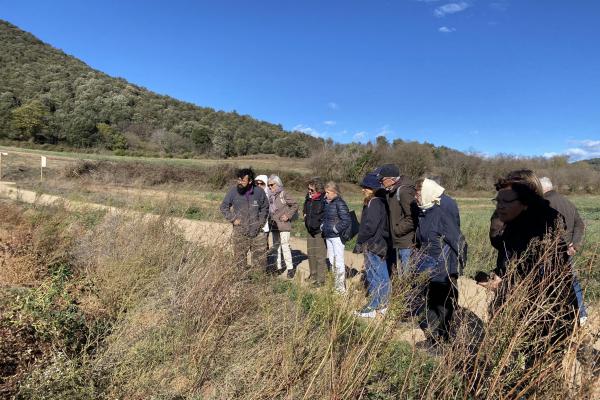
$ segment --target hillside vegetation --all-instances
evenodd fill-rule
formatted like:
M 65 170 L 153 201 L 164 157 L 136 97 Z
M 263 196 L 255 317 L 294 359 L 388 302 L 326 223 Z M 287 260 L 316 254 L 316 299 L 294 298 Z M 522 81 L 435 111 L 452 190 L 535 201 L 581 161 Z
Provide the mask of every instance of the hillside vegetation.
M 133 148 L 170 153 L 210 153 L 220 157 L 261 153 L 272 153 L 284 156 L 305 157 L 309 155 L 309 148 L 319 144 L 322 140 L 298 132 L 288 133 L 279 125 L 256 120 L 248 116 L 202 107 L 157 94 L 119 78 L 113 78 L 45 43 L 5 21 L 0 21 L 0 137 L 43 143 L 64 144 L 74 147 L 102 147 L 115 150 Z
M 310 158 L 310 173 L 339 181 L 359 182 L 365 172 L 384 162 L 398 163 L 403 173 L 413 177 L 436 176 L 447 189 L 472 192 L 490 190 L 496 177 L 516 168 L 530 167 L 540 175 L 548 175 L 565 192 L 597 192 L 600 188 L 600 171 L 594 163 L 569 163 L 566 157 L 542 158 L 520 158 L 507 155 L 485 158 L 475 154 L 467 154 L 442 146 L 398 139 L 390 143 L 385 137 L 378 137 L 375 143 L 361 144 L 340 144 L 296 132 L 287 132 L 279 125 L 256 120 L 248 116 L 201 107 L 157 94 L 119 78 L 113 78 L 56 49 L 5 21 L 0 20 L 0 141 L 12 145 L 48 148 L 56 150 L 77 149 L 89 152 L 111 152 L 121 155 L 197 158 L 225 158 L 258 154 L 274 154 L 285 157 Z M 499 153 L 503 149 L 499 140 Z

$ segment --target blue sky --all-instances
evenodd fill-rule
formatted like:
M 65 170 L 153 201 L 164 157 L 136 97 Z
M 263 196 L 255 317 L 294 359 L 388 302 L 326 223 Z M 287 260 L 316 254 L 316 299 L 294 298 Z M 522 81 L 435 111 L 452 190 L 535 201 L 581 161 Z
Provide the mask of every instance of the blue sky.
M 413 140 L 491 155 L 501 153 L 528 155 L 569 154 L 573 160 L 600 156 L 600 0 L 505 0 L 285 1 L 140 1 L 60 1 L 0 0 L 0 17 L 106 73 L 123 78 L 154 91 L 205 106 L 244 114 L 340 142 L 373 140 L 377 135 Z

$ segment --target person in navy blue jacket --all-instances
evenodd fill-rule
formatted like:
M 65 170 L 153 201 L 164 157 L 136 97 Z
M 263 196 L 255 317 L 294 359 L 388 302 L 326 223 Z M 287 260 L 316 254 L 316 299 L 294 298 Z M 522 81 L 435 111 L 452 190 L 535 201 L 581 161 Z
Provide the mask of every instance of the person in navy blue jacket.
M 420 323 L 430 342 L 435 343 L 440 340 L 449 340 L 449 328 L 454 310 L 458 299 L 457 280 L 459 272 L 458 255 L 462 248 L 460 243 L 464 240 L 457 222 L 457 216 L 450 213 L 441 205 L 444 188 L 432 180 L 427 179 L 417 182 L 417 202 L 420 210 L 418 227 L 416 234 L 417 245 L 420 251 L 420 256 L 417 262 L 417 272 L 428 273 L 428 283 L 425 291 L 426 303 Z
M 364 198 L 364 202 L 356 245 L 354 253 L 364 253 L 366 278 L 368 286 L 369 303 L 355 314 L 361 317 L 368 318 L 374 318 L 378 312 L 385 315 L 390 295 L 390 279 L 386 262 L 386 254 L 388 249 L 389 229 L 387 203 L 384 197 L 386 192 L 382 190 L 378 177 L 374 172 L 365 176 L 361 183 Z
M 327 254 L 335 276 L 335 291 L 341 294 L 346 294 L 345 279 L 344 244 L 340 236 L 344 231 L 350 227 L 352 222 L 349 210 L 347 205 L 340 195 L 340 191 L 338 185 L 334 182 L 330 181 L 325 186 L 325 193 L 326 199 L 322 225 L 321 230 L 326 242 Z

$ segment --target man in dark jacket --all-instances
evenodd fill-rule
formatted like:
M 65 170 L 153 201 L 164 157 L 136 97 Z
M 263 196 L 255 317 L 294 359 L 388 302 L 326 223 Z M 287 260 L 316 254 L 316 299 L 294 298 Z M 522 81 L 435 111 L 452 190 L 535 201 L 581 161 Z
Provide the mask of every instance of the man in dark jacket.
M 266 267 L 266 244 L 262 235 L 260 235 L 262 228 L 265 224 L 269 211 L 269 204 L 264 191 L 254 187 L 254 173 L 252 169 L 248 168 L 238 170 L 237 176 L 238 180 L 237 185 L 229 190 L 220 206 L 220 210 L 225 218 L 233 224 L 233 233 L 232 237 L 235 262 L 239 267 L 245 267 L 247 263 L 247 253 L 251 251 L 251 260 L 254 267 Z
M 388 267 L 395 262 L 399 274 L 407 273 L 409 260 L 414 246 L 415 232 L 418 219 L 418 209 L 415 200 L 415 188 L 414 184 L 410 178 L 400 174 L 399 168 L 395 165 L 391 164 L 385 164 L 374 171 L 383 187 L 387 190 L 387 199 L 389 214 L 389 225 L 391 244 L 393 248 L 393 252 L 388 257 Z
M 325 194 L 324 185 L 319 178 L 312 178 L 308 183 L 308 189 L 303 208 L 304 223 L 308 233 L 307 240 L 307 253 L 310 272 L 309 281 L 316 285 L 321 285 L 325 283 L 327 270 L 326 261 L 326 244 L 321 232 L 321 225 L 323 221 L 323 217 L 325 204 Z
M 544 198 L 550 202 L 550 207 L 557 211 L 563 216 L 565 223 L 565 234 L 564 239 L 568 246 L 567 251 L 568 255 L 572 258 L 580 248 L 583 241 L 585 226 L 577 210 L 576 206 L 565 197 L 554 190 L 551 180 L 547 177 L 543 177 L 539 179 L 544 193 Z M 574 273 L 573 283 L 578 305 L 579 313 L 579 318 L 581 326 L 587 322 L 587 311 L 583 299 L 583 291 L 580 282 Z

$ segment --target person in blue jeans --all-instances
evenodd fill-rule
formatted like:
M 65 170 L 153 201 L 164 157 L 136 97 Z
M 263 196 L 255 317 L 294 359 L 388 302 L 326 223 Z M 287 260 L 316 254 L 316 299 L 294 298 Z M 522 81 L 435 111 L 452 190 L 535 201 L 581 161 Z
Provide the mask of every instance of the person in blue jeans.
M 358 316 L 366 318 L 375 318 L 377 313 L 386 314 L 390 293 L 390 278 L 386 262 L 389 234 L 387 205 L 384 197 L 386 193 L 382 189 L 376 174 L 370 173 L 365 176 L 361 183 L 364 200 L 360 226 L 354 253 L 364 253 L 366 278 L 368 287 L 369 302 L 361 310 L 356 312 Z

